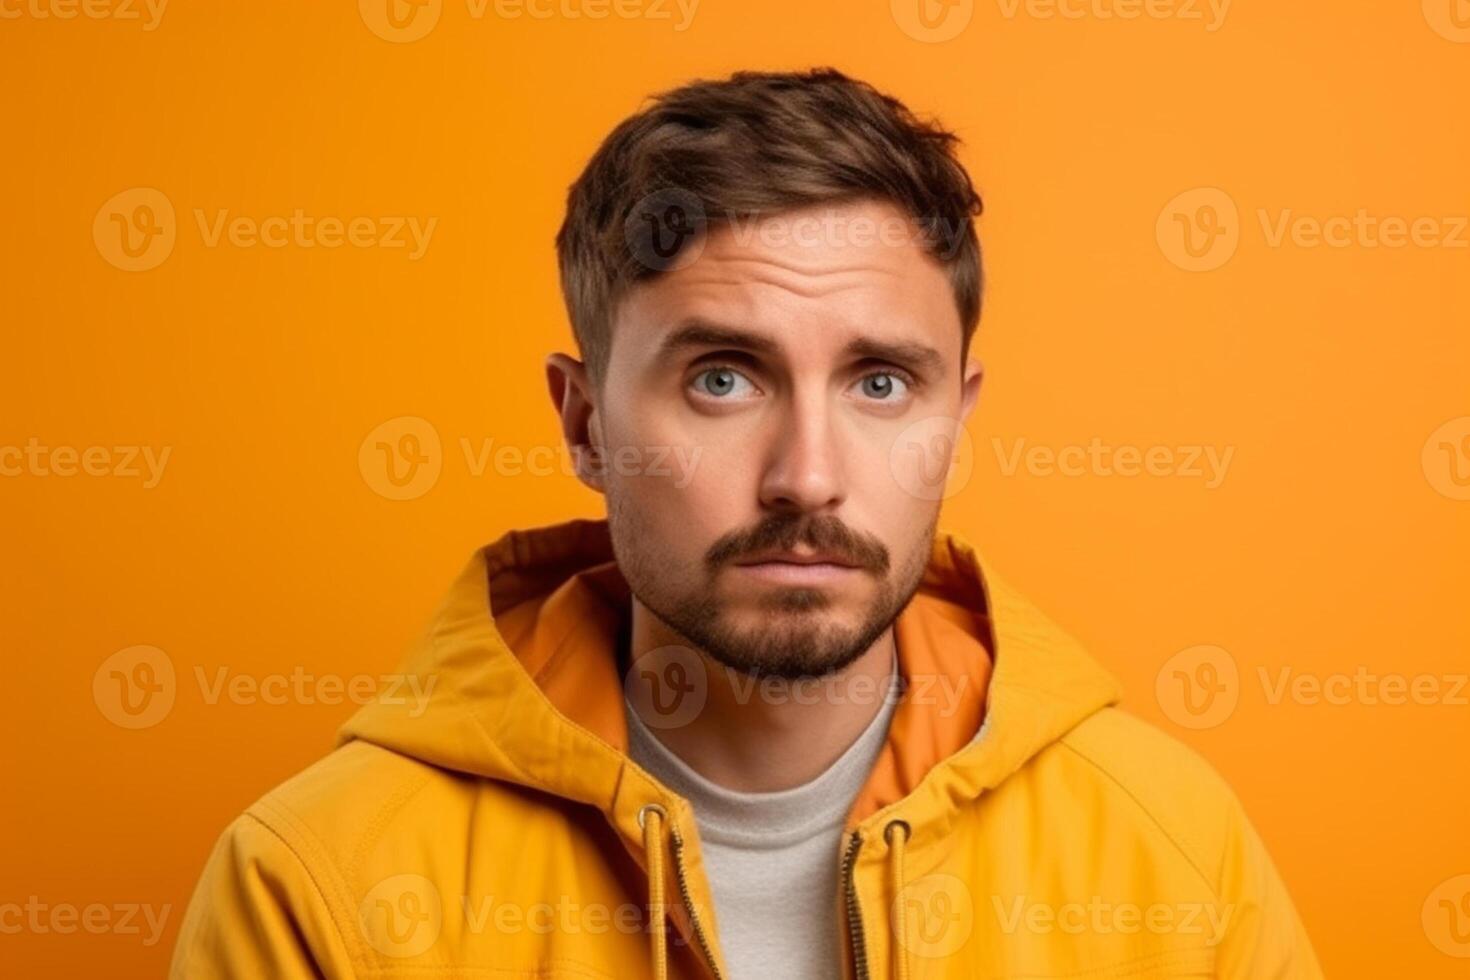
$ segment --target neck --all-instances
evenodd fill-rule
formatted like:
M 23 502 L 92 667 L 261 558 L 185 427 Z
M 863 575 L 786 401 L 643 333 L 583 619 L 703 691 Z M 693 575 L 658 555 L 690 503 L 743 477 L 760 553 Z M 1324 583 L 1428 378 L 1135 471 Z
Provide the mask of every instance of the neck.
M 778 678 L 754 678 L 719 663 L 699 650 L 692 679 L 688 640 L 670 630 L 633 596 L 629 651 L 634 672 L 653 670 L 655 676 L 665 676 L 670 668 L 661 651 L 673 647 L 683 650 L 682 683 L 696 701 L 703 690 L 703 705 L 686 719 L 681 711 L 662 718 L 641 697 L 632 699 L 633 706 L 660 742 L 698 773 L 715 784 L 741 792 L 772 792 L 799 786 L 826 771 L 874 720 L 895 682 L 896 647 L 891 625 L 871 646 L 841 670 L 823 677 L 791 681 Z

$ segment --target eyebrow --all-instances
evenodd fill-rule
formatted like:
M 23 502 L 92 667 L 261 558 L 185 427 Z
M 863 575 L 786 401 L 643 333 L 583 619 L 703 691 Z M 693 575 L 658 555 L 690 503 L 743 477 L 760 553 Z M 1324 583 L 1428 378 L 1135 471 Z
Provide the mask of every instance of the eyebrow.
M 768 337 L 751 331 L 696 318 L 688 321 L 668 334 L 661 344 L 657 356 L 661 361 L 681 351 L 698 347 L 731 347 L 768 355 L 779 354 L 779 345 Z M 921 371 L 937 375 L 943 373 L 944 359 L 942 353 L 927 345 L 912 341 L 889 342 L 866 337 L 852 339 L 843 349 L 843 353 L 856 357 L 885 360 L 914 366 Z

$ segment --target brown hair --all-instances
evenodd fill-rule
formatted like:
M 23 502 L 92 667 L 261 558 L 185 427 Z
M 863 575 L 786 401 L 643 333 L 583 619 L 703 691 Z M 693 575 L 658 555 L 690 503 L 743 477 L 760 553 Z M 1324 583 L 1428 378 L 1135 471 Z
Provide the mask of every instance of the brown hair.
M 982 202 L 954 151 L 960 140 L 936 122 L 917 119 L 901 102 L 829 67 L 799 72 L 739 72 L 724 80 L 694 82 L 653 97 L 652 104 L 622 122 L 607 136 L 569 192 L 566 215 L 556 239 L 562 290 L 573 328 L 594 385 L 600 385 L 610 356 L 613 310 L 628 288 L 675 265 L 679 251 L 716 221 L 773 214 L 809 205 L 873 198 L 896 204 L 918 225 L 927 251 L 946 266 L 962 323 L 962 359 L 978 323 L 982 288 L 980 249 L 972 218 L 981 214 Z M 673 253 L 661 245 L 665 226 L 676 232 Z

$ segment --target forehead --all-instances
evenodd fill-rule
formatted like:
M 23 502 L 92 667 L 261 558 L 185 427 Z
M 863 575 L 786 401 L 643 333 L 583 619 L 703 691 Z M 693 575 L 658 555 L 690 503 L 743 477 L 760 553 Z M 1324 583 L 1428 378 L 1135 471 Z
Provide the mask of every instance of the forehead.
M 729 324 L 762 334 L 783 348 L 816 351 L 842 346 L 858 338 L 926 343 L 958 361 L 961 327 L 950 281 L 943 265 L 927 251 L 917 225 L 902 210 L 886 202 L 859 201 L 817 206 L 716 224 L 705 238 L 688 244 L 690 259 L 631 288 L 620 304 L 614 327 L 615 347 L 645 349 L 689 319 Z

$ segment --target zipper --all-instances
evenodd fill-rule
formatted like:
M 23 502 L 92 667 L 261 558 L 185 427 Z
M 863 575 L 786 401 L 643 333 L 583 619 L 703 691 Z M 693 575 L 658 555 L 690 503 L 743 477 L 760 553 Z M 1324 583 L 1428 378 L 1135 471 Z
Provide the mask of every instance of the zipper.
M 671 821 L 670 830 L 673 847 L 674 863 L 678 885 L 682 900 L 688 912 L 696 940 L 705 957 L 711 971 L 717 980 L 723 979 L 708 939 L 693 903 L 682 858 L 683 838 Z
M 842 876 L 846 915 L 856 980 L 869 980 L 870 976 L 868 965 L 864 932 L 854 874 L 854 867 L 862 841 L 861 832 L 854 831 L 849 840 L 842 867 Z

